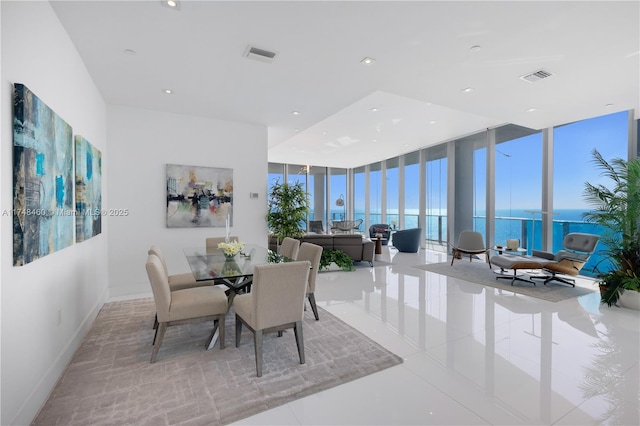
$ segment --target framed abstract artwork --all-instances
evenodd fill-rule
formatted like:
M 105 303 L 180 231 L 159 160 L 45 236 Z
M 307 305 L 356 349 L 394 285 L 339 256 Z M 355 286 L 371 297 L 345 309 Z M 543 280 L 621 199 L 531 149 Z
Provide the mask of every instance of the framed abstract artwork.
M 166 164 L 166 227 L 171 228 L 210 227 L 220 227 L 231 226 L 233 215 L 233 169 Z
M 76 242 L 81 242 L 101 233 L 101 220 L 102 216 L 101 197 L 101 177 L 102 175 L 101 152 L 80 135 L 75 135 L 75 173 L 76 236 Z
M 24 85 L 16 83 L 14 87 L 13 132 L 13 207 L 14 265 L 18 266 L 26 264 L 73 244 L 74 219 L 73 190 L 73 151 L 72 128 Z

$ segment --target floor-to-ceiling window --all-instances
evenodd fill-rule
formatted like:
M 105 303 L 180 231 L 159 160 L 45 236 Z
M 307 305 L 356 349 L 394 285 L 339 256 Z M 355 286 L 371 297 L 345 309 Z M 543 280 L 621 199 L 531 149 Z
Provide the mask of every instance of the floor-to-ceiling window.
M 420 164 L 419 162 L 420 156 L 418 151 L 404 155 L 404 216 L 400 220 L 403 229 L 410 229 L 419 227 L 418 222 L 419 215 L 420 197 L 419 185 L 420 177 Z
M 272 186 L 277 182 L 283 183 L 284 181 L 285 164 L 273 163 L 268 163 L 268 190 L 270 191 Z
M 305 165 L 287 164 L 287 183 L 292 184 L 298 183 L 302 183 L 304 189 L 307 190 L 307 172 L 309 167 Z
M 474 208 L 473 217 L 474 215 L 473 226 L 473 230 L 480 232 L 484 235 L 486 226 L 486 197 L 487 193 L 486 172 L 487 151 L 486 146 L 484 146 L 474 150 L 473 158 L 474 166 L 473 189 L 473 204 Z
M 544 213 L 541 208 L 542 204 L 542 133 L 511 125 L 496 129 L 495 162 L 495 244 L 506 244 L 506 239 L 519 239 L 521 246 L 530 249 L 542 249 L 542 218 Z
M 628 135 L 628 113 L 625 111 L 580 121 L 554 128 L 553 207 L 553 252 L 562 248 L 562 241 L 568 232 L 600 233 L 596 225 L 584 223 L 582 213 L 592 208 L 583 199 L 583 192 L 587 181 L 593 184 L 607 183 L 606 178 L 594 173 L 593 150 L 597 150 L 607 161 L 616 158 L 627 159 Z M 599 261 L 601 257 L 596 253 L 584 267 L 584 273 L 589 273 Z
M 446 144 L 436 146 L 425 149 L 426 160 L 426 239 L 433 240 L 441 242 L 446 241 L 447 229 L 447 157 Z
M 369 215 L 369 224 L 377 224 L 381 223 L 382 217 L 382 181 L 381 162 L 370 164 L 369 180 L 370 178 L 370 192 Z
M 348 217 L 348 210 L 349 204 L 347 186 L 347 170 L 343 168 L 331 168 L 330 171 L 331 179 L 330 177 L 331 198 L 330 203 L 332 204 L 330 209 L 331 215 L 331 220 L 346 220 Z
M 581 213 L 587 208 L 582 198 L 585 181 L 597 182 L 600 177 L 591 163 L 591 153 L 596 147 L 607 160 L 616 157 L 626 158 L 629 141 L 629 113 L 625 111 L 539 131 L 510 124 L 401 156 L 348 170 L 292 165 L 285 165 L 269 164 L 269 184 L 286 178 L 288 182 L 301 181 L 313 198 L 311 218 L 320 214 L 335 220 L 345 218 L 366 219 L 361 230 L 366 231 L 369 225 L 383 222 L 407 229 L 421 226 L 419 222 L 420 206 L 425 206 L 425 238 L 445 243 L 448 236 L 448 218 L 456 218 L 450 225 L 458 227 L 458 217 L 448 210 L 448 206 L 462 207 L 466 216 L 476 217 L 472 224 L 475 230 L 493 222 L 494 239 L 489 244 L 504 243 L 507 238 L 519 238 L 524 247 L 539 249 L 550 244 L 549 236 L 553 235 L 553 251 L 558 251 L 567 232 L 596 232 L 593 225 L 582 222 Z M 485 218 L 487 205 L 495 210 L 495 217 Z M 455 177 L 455 191 L 448 190 L 448 179 Z M 552 233 L 544 221 L 543 217 L 553 218 Z M 344 205 L 336 206 L 336 200 L 344 198 Z M 352 176 L 353 188 L 348 188 L 350 172 Z M 492 173 L 487 173 L 487 165 L 495 167 Z M 466 168 L 467 172 L 459 174 L 458 167 Z M 425 186 L 421 193 L 417 182 Z M 448 195 L 456 198 L 449 204 Z M 495 179 L 490 188 L 488 178 Z M 422 172 L 426 173 L 421 183 Z
M 386 223 L 388 224 L 397 226 L 399 219 L 399 157 L 395 157 L 390 159 L 386 160 Z
M 327 171 L 326 167 L 321 167 L 313 166 L 309 168 L 308 179 L 308 190 L 310 206 L 309 221 L 313 220 L 315 221 L 320 220 L 324 222 L 326 218 L 327 202 L 326 198 L 327 186 Z M 327 229 L 325 225 L 323 229 Z
M 367 226 L 366 221 L 366 201 L 367 197 L 366 182 L 366 170 L 364 166 L 353 169 L 353 194 L 354 204 L 353 202 L 354 219 L 361 219 L 365 222 L 363 225 L 363 229 Z

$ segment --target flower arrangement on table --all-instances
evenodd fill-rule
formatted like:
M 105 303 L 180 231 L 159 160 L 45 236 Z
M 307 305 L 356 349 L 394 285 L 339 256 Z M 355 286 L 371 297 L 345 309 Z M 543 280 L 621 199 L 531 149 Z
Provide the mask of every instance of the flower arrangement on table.
M 244 247 L 244 243 L 237 241 L 233 241 L 229 242 L 219 242 L 218 247 L 227 258 L 231 258 L 235 257 L 239 253 L 240 253 L 243 247 Z

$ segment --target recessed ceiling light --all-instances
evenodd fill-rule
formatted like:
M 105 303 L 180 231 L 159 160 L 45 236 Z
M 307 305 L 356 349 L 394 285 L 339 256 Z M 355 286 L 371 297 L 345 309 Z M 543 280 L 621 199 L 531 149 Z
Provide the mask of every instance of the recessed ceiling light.
M 431 124 L 435 124 L 438 123 L 434 120 L 432 120 L 428 123 Z
M 472 92 L 474 89 L 470 87 L 468 87 L 463 89 L 462 88 L 461 92 L 466 93 Z
M 161 0 L 161 5 L 168 8 L 176 10 L 180 9 L 180 4 L 178 0 Z
M 379 109 L 375 107 L 371 108 L 372 113 L 373 112 L 375 112 L 379 111 Z
M 298 111 L 292 111 L 292 113 L 290 114 L 294 115 L 298 115 L 302 114 Z
M 372 142 L 377 142 L 377 139 L 372 139 Z
M 530 107 L 532 108 L 529 108 L 525 111 L 528 112 L 533 112 L 537 111 L 537 108 L 536 108 Z
M 134 56 L 138 53 L 134 50 L 132 49 L 125 49 L 123 52 L 128 55 L 130 55 Z
M 173 94 L 173 90 L 171 89 L 163 89 L 162 92 L 166 94 Z
M 375 59 L 368 57 L 364 57 L 360 62 L 361 64 L 366 65 L 370 65 L 374 63 L 375 61 Z
M 481 48 L 481 46 L 477 45 L 473 45 L 475 46 L 470 47 L 470 50 L 474 52 L 479 51 Z
M 296 128 L 295 127 L 294 132 L 299 132 L 299 130 L 300 129 Z
M 605 108 L 609 108 L 613 107 L 613 104 L 609 103 L 610 104 L 606 104 L 605 107 Z

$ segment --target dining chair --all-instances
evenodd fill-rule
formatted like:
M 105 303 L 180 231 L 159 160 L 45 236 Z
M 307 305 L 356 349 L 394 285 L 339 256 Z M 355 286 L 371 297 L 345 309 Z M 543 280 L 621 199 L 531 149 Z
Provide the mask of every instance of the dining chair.
M 206 281 L 196 281 L 192 273 L 169 274 L 164 254 L 160 247 L 156 245 L 152 245 L 148 251 L 148 255 L 155 254 L 160 259 L 164 272 L 167 276 L 170 289 L 172 291 L 195 287 L 212 285 L 211 283 Z
M 205 243 L 206 241 L 206 251 L 209 253 L 214 252 L 220 250 L 218 247 L 218 244 L 226 241 L 226 237 L 207 237 Z M 229 239 L 231 241 L 239 241 L 239 238 L 236 236 L 230 236 Z
M 305 260 L 311 262 L 311 267 L 309 273 L 306 295 L 311 306 L 315 319 L 319 321 L 319 317 L 314 294 L 317 275 L 323 250 L 323 247 L 312 243 L 303 242 L 300 246 L 297 259 L 299 261 Z
M 257 376 L 262 377 L 263 351 L 263 336 L 268 333 L 276 332 L 280 333 L 286 329 L 293 327 L 300 361 L 300 365 L 305 363 L 302 324 L 304 313 L 304 306 L 309 274 L 311 265 L 309 261 L 296 261 L 281 263 L 260 265 L 254 266 L 253 289 L 250 293 L 237 295 L 234 302 L 235 312 L 235 345 L 239 348 L 242 329 L 243 324 L 253 333 L 255 350 Z
M 213 321 L 214 325 L 204 348 L 209 347 L 217 329 L 219 332 L 220 349 L 224 349 L 225 339 L 225 318 L 227 311 L 227 298 L 223 290 L 214 286 L 200 287 L 171 291 L 169 286 L 168 279 L 160 259 L 157 255 L 151 254 L 147 256 L 146 267 L 147 274 L 151 285 L 156 307 L 158 326 L 154 334 L 153 347 L 150 363 L 154 363 L 168 326 L 180 325 L 194 322 Z
M 286 237 L 281 241 L 280 252 L 281 255 L 296 261 L 300 245 L 300 241 L 294 238 Z

